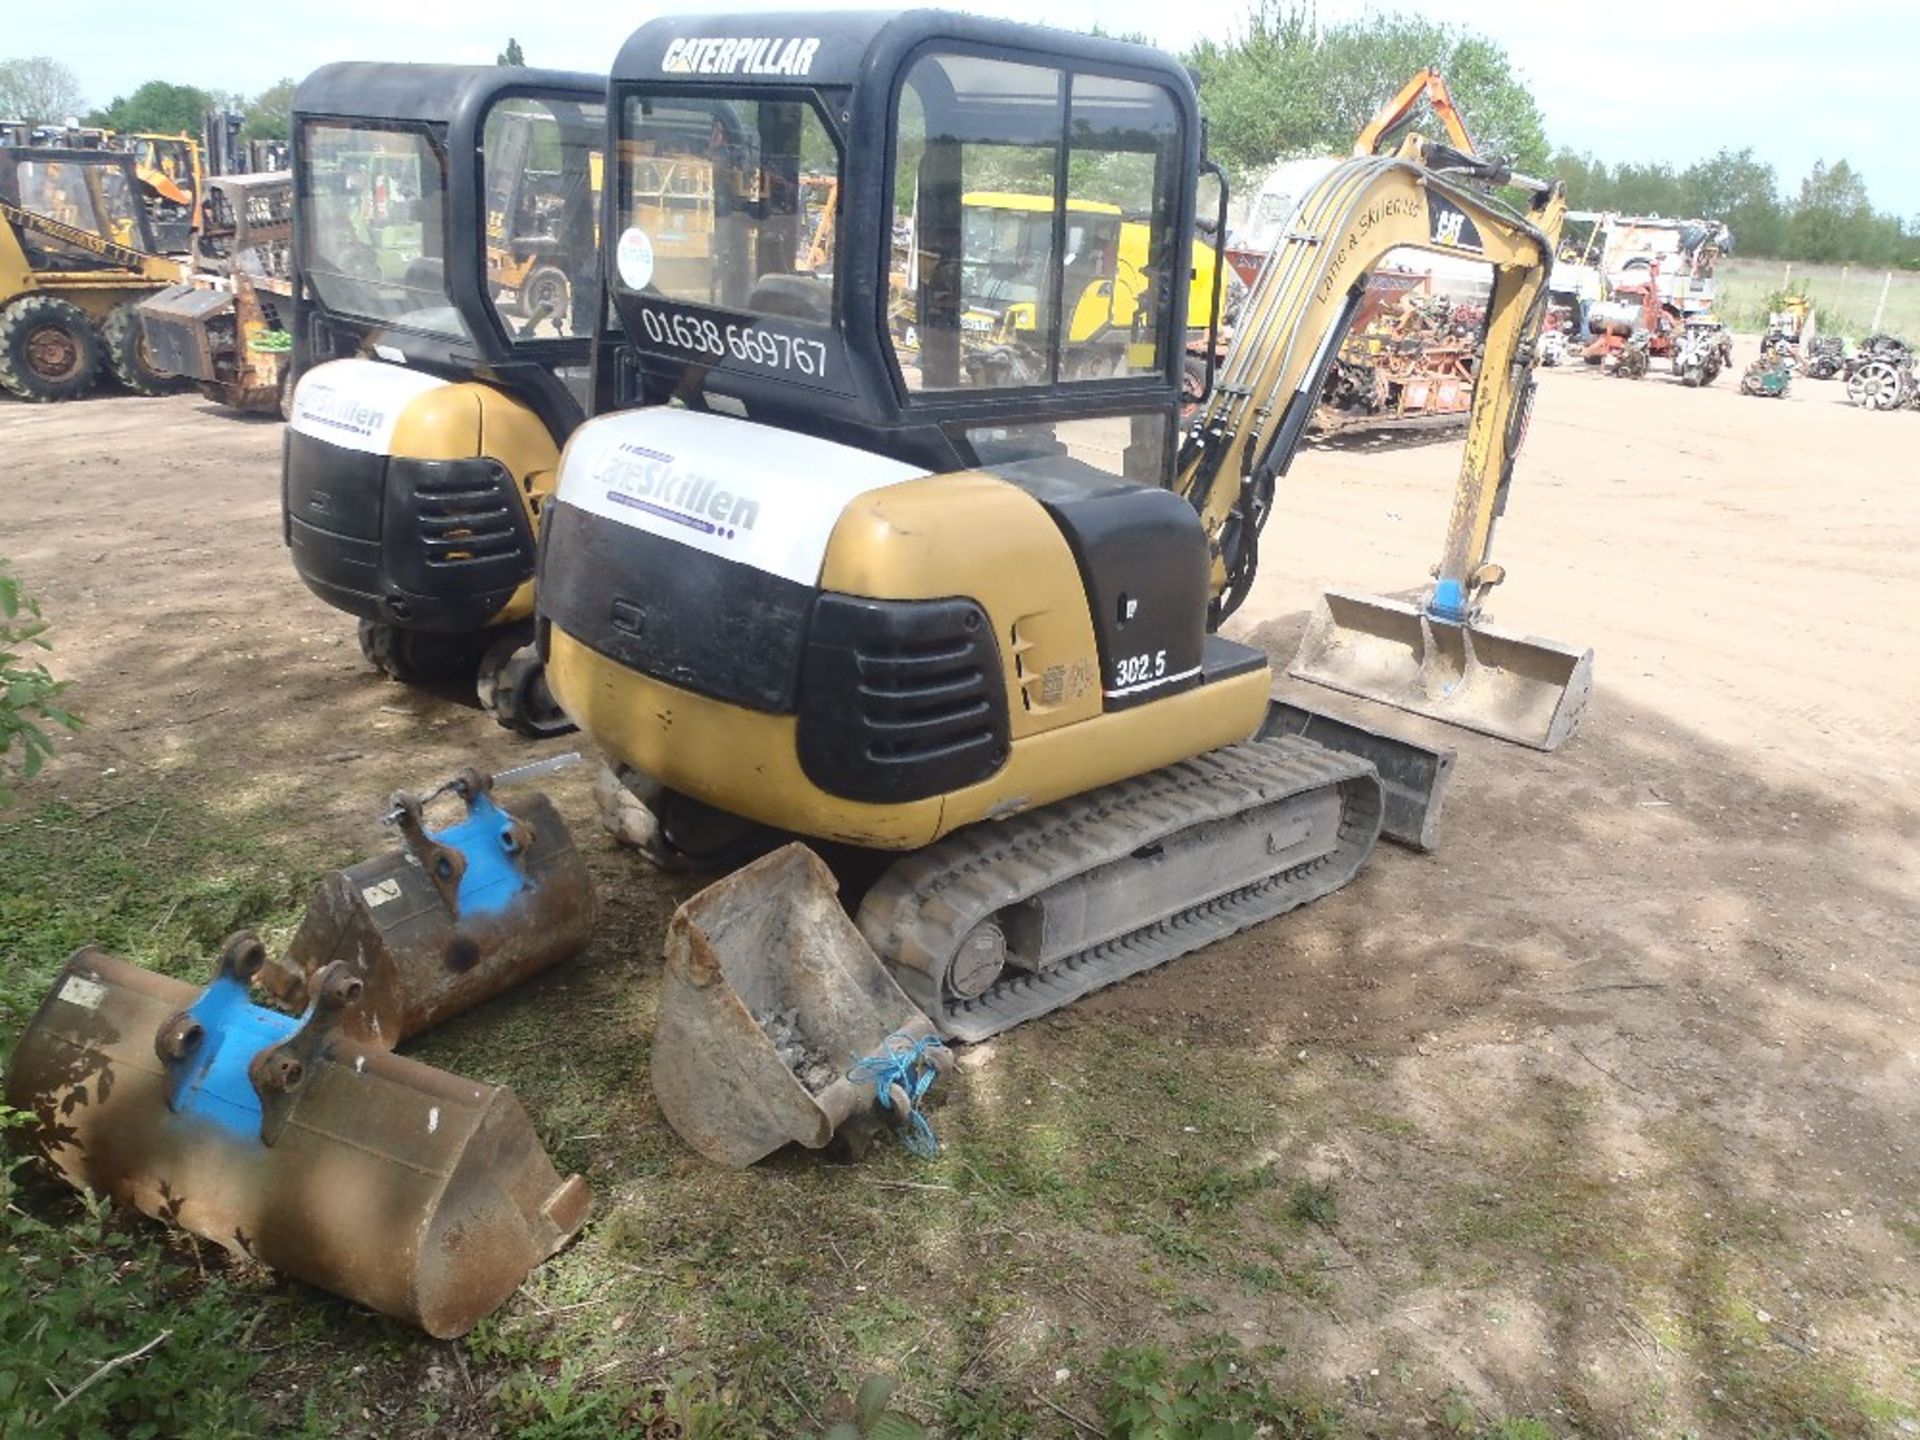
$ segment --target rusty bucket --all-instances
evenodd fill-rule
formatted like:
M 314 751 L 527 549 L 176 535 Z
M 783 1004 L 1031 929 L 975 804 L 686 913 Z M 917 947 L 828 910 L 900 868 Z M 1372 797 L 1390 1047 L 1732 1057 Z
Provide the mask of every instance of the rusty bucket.
M 950 1063 L 931 1022 L 901 991 L 838 902 L 836 881 L 824 863 L 806 846 L 794 842 L 721 879 L 682 904 L 671 920 L 652 1051 L 652 1082 L 663 1113 L 684 1140 L 708 1159 L 738 1168 L 750 1165 L 792 1142 L 823 1149 L 845 1126 L 857 1131 L 877 1119 L 912 1128 L 929 1070 L 900 1086 L 883 1077 L 876 1092 L 874 1057 L 923 1055 L 934 1072 Z
M 1294 677 L 1541 750 L 1554 750 L 1574 734 L 1592 692 L 1593 652 L 1534 637 L 1517 635 L 1480 624 L 1443 618 L 1428 607 L 1391 598 L 1327 592 L 1311 618 L 1288 673 Z
M 470 768 L 442 787 L 465 802 L 465 818 L 436 832 L 425 827 L 423 799 L 396 794 L 389 817 L 403 837 L 400 847 L 324 877 L 285 956 L 262 973 L 262 986 L 288 1005 L 305 1005 L 310 979 L 335 961 L 348 964 L 363 983 L 363 999 L 342 1022 L 348 1032 L 368 1044 L 387 1049 L 577 954 L 589 944 L 595 917 L 594 890 L 584 862 L 554 804 L 539 791 L 516 796 L 507 809 L 492 794 L 494 779 Z
M 36 1117 L 27 1142 L 67 1180 L 445 1339 L 462 1334 L 506 1300 L 533 1267 L 562 1247 L 582 1226 L 591 1198 L 581 1177 L 560 1178 L 511 1090 L 467 1080 L 351 1039 L 344 1022 L 362 998 L 362 983 L 342 964 L 320 972 L 305 1016 L 289 1016 L 251 1004 L 248 987 L 266 958 L 259 941 L 244 931 L 227 941 L 215 980 L 202 991 L 88 948 L 75 953 L 18 1043 L 6 1076 L 6 1102 Z

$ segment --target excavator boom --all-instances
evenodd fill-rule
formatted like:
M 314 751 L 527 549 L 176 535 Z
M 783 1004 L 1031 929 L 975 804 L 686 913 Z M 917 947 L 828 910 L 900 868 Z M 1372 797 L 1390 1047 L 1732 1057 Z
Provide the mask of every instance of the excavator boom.
M 1442 125 L 1452 145 L 1465 154 L 1474 154 L 1476 149 L 1442 75 L 1430 66 L 1415 73 L 1396 95 L 1384 105 L 1357 134 L 1353 151 L 1355 158 L 1377 155 L 1386 136 L 1409 118 L 1421 98 L 1425 97 Z
M 1543 314 L 1548 273 L 1566 205 L 1561 187 L 1512 176 L 1504 167 L 1414 136 L 1392 157 L 1361 156 L 1332 170 L 1301 202 L 1293 228 L 1271 252 L 1247 300 L 1220 382 L 1186 441 L 1177 484 L 1201 515 L 1212 544 L 1216 621 L 1244 601 L 1255 573 L 1259 530 L 1312 412 L 1331 361 L 1358 305 L 1368 273 L 1392 250 L 1410 248 L 1483 260 L 1493 269 L 1483 352 L 1459 479 L 1434 586 L 1421 607 L 1351 596 L 1327 597 L 1291 670 L 1296 676 L 1545 749 L 1569 737 L 1590 691 L 1591 653 L 1502 635 L 1478 623 L 1480 598 L 1504 573 L 1488 562 L 1494 522 L 1503 507 L 1532 394 L 1532 344 Z M 1527 184 L 1533 191 L 1524 215 L 1473 182 L 1492 180 Z

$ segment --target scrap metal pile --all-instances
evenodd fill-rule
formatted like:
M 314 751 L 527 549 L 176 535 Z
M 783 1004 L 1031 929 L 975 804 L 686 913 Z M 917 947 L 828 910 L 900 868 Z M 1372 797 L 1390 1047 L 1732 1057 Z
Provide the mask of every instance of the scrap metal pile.
M 1322 394 L 1315 428 L 1329 432 L 1395 423 L 1460 422 L 1471 407 L 1474 375 L 1481 355 L 1485 308 L 1425 292 L 1431 280 L 1382 272 L 1369 285 L 1368 300 L 1333 363 Z
M 1843 371 L 1850 403 L 1871 410 L 1889 410 L 1903 408 L 1920 408 L 1920 375 L 1916 375 L 1915 352 L 1905 341 L 1892 335 L 1881 334 L 1868 337 L 1858 352 L 1845 358 Z

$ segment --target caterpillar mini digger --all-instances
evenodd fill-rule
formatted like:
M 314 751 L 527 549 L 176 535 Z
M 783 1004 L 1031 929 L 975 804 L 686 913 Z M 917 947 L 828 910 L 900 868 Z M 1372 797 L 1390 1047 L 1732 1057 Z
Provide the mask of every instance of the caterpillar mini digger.
M 1314 189 L 1248 298 L 1218 387 L 1185 433 L 1177 426 L 1201 131 L 1192 81 L 1167 55 L 1117 41 L 935 12 L 679 17 L 649 23 L 621 51 L 609 90 L 614 168 L 603 235 L 608 306 L 596 353 L 596 415 L 569 441 L 543 531 L 538 626 L 553 695 L 625 771 L 655 852 L 670 860 L 730 859 L 745 826 L 899 856 L 864 893 L 856 925 L 892 980 L 943 1036 L 974 1041 L 1342 886 L 1368 857 L 1382 826 L 1382 779 L 1368 759 L 1277 731 L 1267 656 L 1216 631 L 1252 584 L 1261 527 L 1375 259 L 1402 244 L 1477 257 L 1492 266 L 1485 363 L 1438 587 L 1477 592 L 1497 577 L 1484 556 L 1518 442 L 1562 192 L 1538 181 L 1525 215 L 1498 201 L 1484 183 L 1514 180 L 1502 167 L 1410 139 L 1397 156 L 1347 161 Z M 728 879 L 725 901 L 675 919 L 654 1051 L 653 1081 L 669 1119 L 702 1152 L 743 1164 L 786 1136 L 822 1144 L 825 1094 L 793 1097 L 791 1130 L 766 1122 L 789 1057 L 845 1049 L 853 996 L 902 1035 L 901 1006 L 871 974 L 817 994 L 845 956 L 817 902 L 821 868 L 774 857 Z M 1055 197 L 1036 310 L 1039 377 L 1028 382 L 964 366 L 964 196 L 1037 185 Z M 1149 228 L 1146 286 L 1124 368 L 1090 377 L 1069 365 L 1065 232 L 1074 199 L 1110 203 Z M 687 151 L 709 159 L 715 183 L 710 244 L 675 238 L 672 266 L 630 199 L 638 168 Z M 831 158 L 839 177 L 833 274 L 807 273 L 798 176 Z M 910 214 L 916 226 L 918 350 L 904 355 L 886 327 L 891 237 Z M 1503 638 L 1472 681 L 1500 703 L 1553 687 Z M 1381 771 L 1420 767 L 1415 748 L 1372 736 Z M 1429 789 L 1449 757 L 1426 752 Z M 797 1016 L 797 1045 L 775 1036 Z
M 477 673 L 481 699 L 503 724 L 529 734 L 551 733 L 565 724 L 546 697 L 530 649 L 535 536 L 565 438 L 585 414 L 595 264 L 594 187 L 604 135 L 604 80 L 589 75 L 504 67 L 332 64 L 304 80 L 294 96 L 294 358 L 296 385 L 284 456 L 285 533 L 297 572 L 318 597 L 358 618 L 361 644 L 370 662 L 408 683 Z M 490 283 L 489 196 L 518 191 L 529 164 L 542 172 L 544 303 L 525 309 L 521 292 Z

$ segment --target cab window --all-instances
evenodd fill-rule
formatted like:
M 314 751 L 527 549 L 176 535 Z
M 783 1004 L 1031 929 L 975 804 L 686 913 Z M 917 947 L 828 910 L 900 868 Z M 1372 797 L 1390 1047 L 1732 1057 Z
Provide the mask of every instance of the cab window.
M 838 146 L 812 104 L 806 100 L 643 93 L 625 97 L 618 154 L 619 185 L 612 279 L 621 295 L 679 302 L 822 327 L 831 326 L 834 313 L 833 263 L 841 166 Z M 642 341 L 714 350 L 713 338 L 688 328 L 686 316 L 642 305 L 634 307 Z M 734 339 L 715 329 L 722 350 Z
M 446 278 L 445 159 L 424 132 L 337 123 L 306 122 L 298 134 L 304 161 L 296 210 L 308 280 L 323 306 L 340 314 L 439 335 L 465 337 L 466 328 L 449 300 Z
M 1027 387 L 1162 374 L 1171 342 L 1172 286 L 1185 281 L 1186 255 L 1174 235 L 1182 131 L 1174 97 L 1157 85 L 974 56 L 936 53 L 915 62 L 900 95 L 893 137 L 894 251 L 888 279 L 888 330 L 909 393 Z
M 484 194 L 484 261 L 489 301 L 509 337 L 521 340 L 563 338 L 588 334 L 592 329 L 605 115 L 604 105 L 519 97 L 494 104 L 482 127 Z

